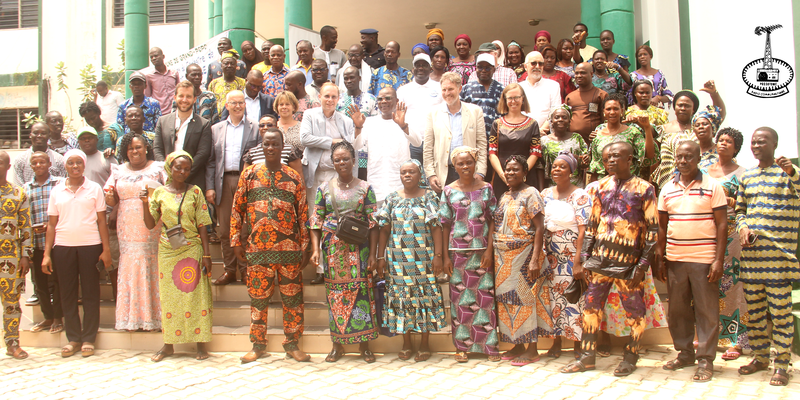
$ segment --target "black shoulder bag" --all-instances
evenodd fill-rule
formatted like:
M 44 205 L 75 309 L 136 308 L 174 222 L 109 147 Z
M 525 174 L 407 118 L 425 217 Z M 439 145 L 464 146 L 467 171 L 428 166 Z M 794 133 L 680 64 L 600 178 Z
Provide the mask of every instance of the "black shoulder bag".
M 329 186 L 331 194 L 332 204 L 338 224 L 335 235 L 341 240 L 352 245 L 360 245 L 366 242 L 369 237 L 369 223 L 361 220 L 350 214 L 340 217 L 336 201 L 336 179 L 329 181 Z

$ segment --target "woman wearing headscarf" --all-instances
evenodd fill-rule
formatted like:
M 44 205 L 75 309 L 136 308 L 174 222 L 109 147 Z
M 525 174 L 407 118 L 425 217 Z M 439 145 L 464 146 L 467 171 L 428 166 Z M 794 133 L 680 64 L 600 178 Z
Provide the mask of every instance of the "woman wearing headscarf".
M 498 40 L 495 40 L 491 42 L 496 46 L 496 51 L 495 49 L 494 53 L 496 57 L 496 64 L 499 66 L 505 66 L 505 47 L 502 41 Z
M 521 45 L 516 42 L 517 41 L 512 40 L 509 44 L 506 49 L 506 53 L 507 57 L 505 66 L 513 70 L 517 76 L 517 80 L 523 80 L 522 75 L 526 73 L 526 70 L 524 64 L 524 60 L 525 54 Z
M 569 303 L 564 294 L 565 289 L 576 279 L 586 279 L 581 262 L 580 252 L 591 208 L 591 199 L 587 193 L 572 182 L 571 178 L 578 167 L 578 161 L 570 152 L 563 152 L 557 156 L 551 165 L 550 175 L 555 186 L 546 188 L 542 193 L 544 204 L 545 247 L 550 267 L 545 272 L 548 282 L 551 310 L 554 327 L 554 342 L 547 355 L 554 358 L 560 357 L 562 350 L 562 337 L 574 341 L 573 355 L 576 359 L 580 357 L 581 349 L 583 298 L 577 303 Z
M 740 180 L 745 170 L 734 161 L 742 147 L 744 140 L 741 132 L 732 128 L 724 128 L 719 130 L 716 136 L 716 147 L 719 160 L 708 168 L 707 172 L 709 176 L 717 180 L 722 186 L 727 199 L 728 233 L 728 239 L 723 266 L 726 272 L 720 280 L 720 291 L 721 295 L 720 308 L 720 332 L 718 346 L 727 348 L 721 358 L 725 360 L 736 360 L 744 350 L 749 350 L 750 346 L 746 329 L 746 322 L 749 318 L 748 310 L 743 290 L 743 282 L 739 280 L 738 270 L 735 266 L 740 263 L 741 247 L 735 222 L 735 208 Z
M 693 116 L 692 120 L 693 132 L 695 133 L 696 139 L 701 149 L 701 158 L 698 166 L 703 170 L 718 162 L 719 156 L 714 141 L 715 136 L 723 119 L 721 108 L 712 105 L 700 110 Z
M 418 43 L 412 47 L 412 58 L 418 54 L 424 53 L 425 54 L 430 55 L 430 49 L 426 44 L 422 43 Z
M 514 154 L 506 160 L 504 175 L 510 189 L 502 195 L 493 216 L 494 222 L 493 240 L 495 272 L 495 293 L 498 310 L 499 337 L 501 341 L 514 344 L 512 349 L 502 354 L 501 358 L 511 361 L 512 366 L 523 366 L 539 360 L 537 343 L 539 336 L 548 336 L 553 334 L 553 323 L 550 312 L 549 289 L 541 267 L 544 261 L 543 243 L 544 219 L 544 204 L 537 189 L 524 183 L 528 167 L 527 158 Z
M 469 77 L 476 69 L 476 64 L 475 57 L 471 52 L 472 40 L 467 34 L 461 34 L 456 37 L 454 44 L 455 44 L 457 56 L 452 59 L 448 68 L 448 71 L 458 73 L 462 78 L 462 85 L 466 85 Z
M 255 44 L 251 41 L 247 40 L 242 42 L 241 46 L 242 58 L 246 66 L 245 73 L 249 72 L 253 66 L 264 61 L 264 58 L 262 53 L 256 49 Z
M 197 343 L 196 359 L 201 360 L 209 357 L 204 344 L 212 340 L 212 302 L 210 277 L 212 265 L 207 231 L 205 227 L 212 224 L 204 195 L 199 188 L 186 182 L 192 167 L 193 158 L 183 150 L 171 153 L 166 157 L 164 165 L 167 177 L 167 184 L 158 188 L 150 195 L 146 188 L 139 192 L 145 226 L 152 230 L 158 221 L 162 221 L 158 244 L 159 291 L 161 304 L 163 347 L 151 357 L 152 362 L 158 362 L 174 353 L 174 344 Z M 185 242 L 177 248 L 173 242 L 171 228 L 180 227 Z
M 124 135 L 118 148 L 122 157 L 123 164 L 112 166 L 111 173 L 104 188 L 106 192 L 105 202 L 112 207 L 118 204 L 117 231 L 120 250 L 115 326 L 118 330 L 134 331 L 138 330 L 155 331 L 161 329 L 161 315 L 159 293 L 158 258 L 158 240 L 161 230 L 160 226 L 149 229 L 142 218 L 142 202 L 139 195 L 142 189 L 161 187 L 166 181 L 167 175 L 162 162 L 153 161 L 153 151 L 146 139 L 140 135 L 132 132 Z
M 442 257 L 443 247 L 439 211 L 439 200 L 435 193 L 427 187 L 424 170 L 419 161 L 412 159 L 400 165 L 400 175 L 403 187 L 387 196 L 383 207 L 376 212 L 375 219 L 381 228 L 378 246 L 378 277 L 386 276 L 386 297 L 382 320 L 384 326 L 394 333 L 403 335 L 403 346 L 398 356 L 402 360 L 408 360 L 413 353 L 411 331 L 423 334 L 415 362 L 424 361 L 430 358 L 429 336 L 431 332 L 441 331 L 446 325 L 442 293 L 435 277 L 442 273 Z
M 541 52 L 542 47 L 551 43 L 551 36 L 549 32 L 545 30 L 541 30 L 536 33 L 534 37 L 535 47 L 537 51 Z
M 106 205 L 101 187 L 96 183 L 84 177 L 87 156 L 81 150 L 73 149 L 66 152 L 64 156 L 67 178 L 52 189 L 48 207 L 48 222 L 42 268 L 46 274 L 52 274 L 55 269 L 58 278 L 66 335 L 69 343 L 61 349 L 61 357 L 68 357 L 74 354 L 80 345 L 83 357 L 94 355 L 94 346 L 100 321 L 100 296 L 98 260 L 107 268 L 111 265 L 111 259 L 108 230 L 105 214 Z M 82 299 L 83 319 L 79 313 L 79 287 Z M 58 260 L 58 268 L 54 268 L 53 260 Z
M 447 245 L 443 258 L 444 272 L 451 276 L 450 284 L 451 318 L 452 337 L 457 351 L 455 357 L 458 363 L 468 362 L 468 352 L 488 354 L 490 361 L 500 361 L 494 294 L 493 250 L 494 212 L 496 208 L 496 201 L 491 184 L 475 179 L 477 159 L 477 149 L 462 145 L 451 152 L 450 159 L 459 176 L 457 180 L 443 188 L 439 212 L 443 229 L 443 239 Z
M 434 28 L 429 30 L 426 36 L 426 43 L 429 48 L 432 49 L 435 47 L 443 46 L 444 40 L 444 35 L 442 30 L 438 28 Z

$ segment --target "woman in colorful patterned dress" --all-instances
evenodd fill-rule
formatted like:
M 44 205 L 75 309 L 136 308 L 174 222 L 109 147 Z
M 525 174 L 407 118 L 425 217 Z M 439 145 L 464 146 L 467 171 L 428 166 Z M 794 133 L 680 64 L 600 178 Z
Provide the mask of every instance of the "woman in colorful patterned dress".
M 590 148 L 591 160 L 588 171 L 590 175 L 590 182 L 596 181 L 605 177 L 606 171 L 602 163 L 602 150 L 607 144 L 616 142 L 625 141 L 632 145 L 635 151 L 631 165 L 631 170 L 634 175 L 640 175 L 641 170 L 645 176 L 649 176 L 649 167 L 655 163 L 656 146 L 653 135 L 653 130 L 648 117 L 644 115 L 637 117 L 634 124 L 627 125 L 622 123 L 622 115 L 626 106 L 626 100 L 624 94 L 616 93 L 606 97 L 601 106 L 607 122 L 598 126 L 589 136 L 591 141 Z
M 507 47 L 506 50 L 507 57 L 505 66 L 513 70 L 517 76 L 517 80 L 522 80 L 521 76 L 526 72 L 524 64 L 524 55 L 523 47 L 519 44 L 516 41 L 512 40 Z
M 590 159 L 588 149 L 585 142 L 579 133 L 569 132 L 571 116 L 571 112 L 568 106 L 564 105 L 551 111 L 550 120 L 551 133 L 541 138 L 542 155 L 546 177 L 549 181 L 548 186 L 552 186 L 551 172 L 553 161 L 563 152 L 567 152 L 573 155 L 578 161 L 578 165 L 572 172 L 571 182 L 578 187 L 582 187 L 586 184 L 582 168 L 589 164 Z
M 555 185 L 544 190 L 541 194 L 545 204 L 545 243 L 549 267 L 545 274 L 550 292 L 551 313 L 554 325 L 554 342 L 547 355 L 554 358 L 560 357 L 562 350 L 562 337 L 574 341 L 573 355 L 577 360 L 581 353 L 582 315 L 584 303 L 583 295 L 577 304 L 570 303 L 564 295 L 564 290 L 576 279 L 586 279 L 580 259 L 580 254 L 591 207 L 591 200 L 587 192 L 571 182 L 572 170 L 578 168 L 578 161 L 571 153 L 565 152 L 557 156 L 552 165 L 551 175 Z
M 495 198 L 500 197 L 508 188 L 505 182 L 504 173 L 504 167 L 501 162 L 513 155 L 519 155 L 525 158 L 528 164 L 528 175 L 525 182 L 540 189 L 543 185 L 544 175 L 543 170 L 534 168 L 541 155 L 539 124 L 533 119 L 523 114 L 523 112 L 530 112 L 528 101 L 520 85 L 514 82 L 505 87 L 499 101 L 498 108 L 499 114 L 505 114 L 493 122 L 488 139 L 488 156 L 489 162 L 495 173 L 492 182 L 494 189 Z
M 544 204 L 537 189 L 524 183 L 527 172 L 527 160 L 521 156 L 510 156 L 505 164 L 505 177 L 510 189 L 502 196 L 494 213 L 494 230 L 495 294 L 498 310 L 498 322 L 501 341 L 514 344 L 512 349 L 502 354 L 501 359 L 510 360 L 512 366 L 522 366 L 538 361 L 539 357 L 537 344 L 539 336 L 550 336 L 553 332 L 553 323 L 550 311 L 549 288 L 541 267 L 544 261 L 543 245 L 544 217 L 543 212 Z
M 470 37 L 465 34 L 461 34 L 456 37 L 454 44 L 455 45 L 457 56 L 451 59 L 448 71 L 457 73 L 462 76 L 462 85 L 466 85 L 469 77 L 472 72 L 476 71 L 476 64 L 475 57 L 471 52 L 472 43 Z
M 346 141 L 339 141 L 332 145 L 330 156 L 338 177 L 323 184 L 317 190 L 314 211 L 310 217 L 309 224 L 312 233 L 311 244 L 313 251 L 311 261 L 316 265 L 323 263 L 324 279 L 329 309 L 329 324 L 333 348 L 326 358 L 326 362 L 336 362 L 345 354 L 343 344 L 359 344 L 360 355 L 368 363 L 375 362 L 375 356 L 369 349 L 369 341 L 378 337 L 375 299 L 371 274 L 377 263 L 375 252 L 378 238 L 378 230 L 373 218 L 377 206 L 376 197 L 370 185 L 353 174 L 355 151 L 351 144 Z M 349 244 L 336 236 L 339 218 L 349 214 L 370 224 L 369 239 L 360 245 Z
M 714 140 L 720 125 L 724 119 L 724 109 L 714 106 L 708 106 L 696 113 L 692 119 L 693 130 L 697 141 L 701 148 L 701 156 L 698 168 L 705 169 L 718 162 L 719 158 L 716 146 Z
M 142 135 L 132 132 L 123 136 L 118 148 L 124 163 L 120 165 L 112 165 L 111 174 L 105 185 L 106 203 L 112 207 L 118 204 L 117 231 L 120 251 L 116 308 L 116 329 L 131 331 L 139 330 L 154 331 L 161 329 L 161 313 L 159 291 L 158 251 L 161 228 L 159 224 L 149 230 L 142 218 L 142 202 L 139 196 L 141 189 L 161 187 L 166 181 L 167 175 L 162 162 L 153 161 L 153 152 L 149 143 Z
M 411 338 L 411 331 L 422 333 L 421 343 L 415 361 L 425 361 L 431 357 L 429 342 L 430 332 L 439 331 L 446 326 L 442 293 L 435 277 L 442 273 L 442 235 L 438 212 L 439 200 L 434 191 L 427 189 L 424 171 L 419 161 L 412 159 L 401 165 L 400 172 L 403 188 L 388 195 L 383 206 L 375 215 L 375 220 L 381 228 L 378 249 L 378 276 L 382 277 L 386 272 L 386 297 L 382 320 L 384 327 L 388 327 L 391 332 L 403 335 L 403 346 L 398 356 L 402 360 L 409 360 L 413 352 Z
M 625 93 L 624 85 L 627 83 L 629 86 L 632 82 L 630 76 L 627 71 L 614 62 L 608 62 L 606 53 L 602 50 L 597 50 L 593 55 L 592 63 L 594 69 L 594 73 L 592 77 L 592 81 L 593 85 L 605 91 L 610 95 L 616 93 Z
M 743 145 L 743 137 L 741 132 L 732 128 L 724 128 L 719 130 L 716 137 L 716 146 L 719 158 L 717 162 L 709 167 L 707 174 L 722 184 L 728 203 L 728 242 L 724 262 L 724 274 L 720 281 L 720 333 L 718 345 L 727 348 L 721 358 L 725 360 L 735 360 L 746 350 L 750 349 L 746 328 L 746 322 L 749 318 L 748 310 L 743 291 L 743 284 L 739 279 L 739 271 L 738 266 L 740 261 L 741 247 L 735 222 L 735 204 L 741 176 L 745 173 L 745 168 L 738 165 L 734 160 Z
M 490 361 L 500 361 L 496 324 L 495 293 L 493 265 L 493 239 L 490 233 L 494 231 L 494 220 L 492 215 L 496 208 L 496 201 L 491 184 L 474 179 L 477 160 L 477 149 L 462 145 L 451 152 L 451 160 L 460 178 L 443 189 L 439 213 L 443 227 L 443 236 L 448 248 L 443 257 L 445 272 L 451 276 L 450 289 L 452 338 L 457 351 L 455 357 L 459 363 L 468 362 L 468 352 L 488 354 Z
M 625 122 L 634 122 L 636 118 L 641 115 L 648 115 L 651 124 L 656 130 L 656 138 L 660 139 L 663 125 L 667 123 L 669 115 L 667 111 L 652 104 L 653 98 L 652 94 L 653 90 L 653 85 L 651 81 L 644 79 L 634 80 L 629 97 L 629 104 L 631 104 L 627 109 L 625 115 Z
M 174 344 L 197 343 L 196 359 L 203 360 L 209 357 L 204 344 L 212 340 L 212 303 L 211 286 L 209 278 L 212 266 L 207 230 L 205 228 L 211 221 L 204 195 L 198 187 L 186 183 L 194 160 L 189 154 L 181 150 L 167 155 L 164 166 L 168 177 L 167 184 L 156 189 L 150 197 L 144 188 L 140 194 L 145 225 L 152 230 L 160 219 L 162 227 L 158 245 L 159 286 L 161 305 L 164 346 L 151 357 L 152 362 L 158 362 L 174 353 Z M 166 230 L 180 224 L 188 244 L 176 249 L 172 248 Z
M 667 82 L 662 71 L 654 68 L 651 65 L 653 54 L 652 48 L 647 45 L 640 45 L 636 51 L 636 58 L 641 68 L 631 73 L 631 79 L 635 81 L 640 80 L 646 80 L 651 82 L 655 87 L 651 94 L 653 104 L 657 107 L 663 109 L 671 103 L 673 94 L 668 88 Z M 630 103 L 634 103 L 636 95 L 634 90 L 628 91 L 628 98 Z

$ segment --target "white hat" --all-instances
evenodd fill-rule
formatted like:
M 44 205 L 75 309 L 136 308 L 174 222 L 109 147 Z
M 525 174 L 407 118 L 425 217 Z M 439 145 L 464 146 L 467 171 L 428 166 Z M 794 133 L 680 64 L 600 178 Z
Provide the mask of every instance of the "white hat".
M 417 61 L 422 60 L 426 61 L 429 65 L 430 66 L 431 65 L 431 61 L 430 56 L 424 53 L 418 53 L 413 59 L 412 66 L 414 63 L 415 65 Z
M 476 61 L 476 65 L 481 62 L 486 62 L 493 66 L 495 66 L 495 58 L 494 54 L 488 53 L 482 53 L 477 57 Z

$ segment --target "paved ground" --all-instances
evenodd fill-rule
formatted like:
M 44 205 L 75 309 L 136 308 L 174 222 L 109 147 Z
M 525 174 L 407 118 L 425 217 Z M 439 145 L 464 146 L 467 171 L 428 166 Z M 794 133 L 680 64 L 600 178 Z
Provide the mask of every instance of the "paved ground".
M 346 356 L 336 364 L 325 363 L 322 355 L 313 355 L 311 363 L 298 363 L 276 354 L 252 364 L 240 365 L 239 358 L 243 353 L 213 353 L 209 360 L 198 362 L 188 354 L 180 354 L 155 365 L 149 361 L 150 353 L 116 350 L 98 351 L 94 357 L 83 359 L 79 354 L 63 360 L 55 348 L 29 348 L 30 358 L 19 362 L 0 354 L 1 399 L 150 399 L 234 398 L 333 399 L 401 398 L 406 399 L 507 399 L 534 398 L 538 400 L 565 399 L 676 399 L 733 400 L 766 398 L 772 400 L 800 399 L 800 377 L 795 376 L 785 388 L 769 387 L 767 372 L 740 378 L 735 369 L 746 362 L 746 358 L 731 362 L 717 361 L 714 381 L 704 384 L 689 382 L 693 369 L 669 374 L 660 367 L 676 354 L 665 347 L 651 347 L 643 357 L 636 372 L 627 378 L 615 378 L 610 374 L 621 358 L 618 354 L 598 361 L 598 371 L 569 375 L 556 371 L 570 360 L 568 351 L 558 360 L 547 359 L 524 367 L 513 367 L 507 362 L 493 363 L 484 358 L 461 364 L 456 363 L 451 354 L 436 354 L 427 362 L 400 361 L 395 354 L 378 355 L 377 363 L 368 365 L 355 356 Z

